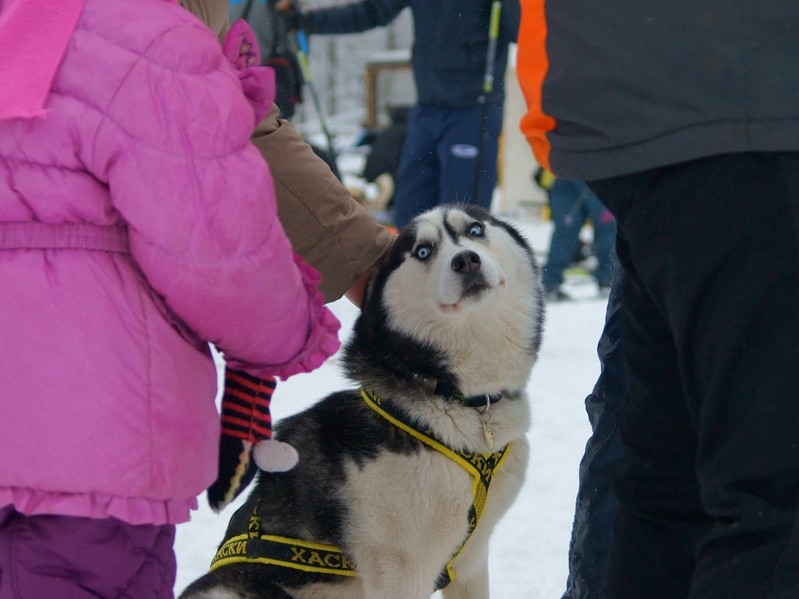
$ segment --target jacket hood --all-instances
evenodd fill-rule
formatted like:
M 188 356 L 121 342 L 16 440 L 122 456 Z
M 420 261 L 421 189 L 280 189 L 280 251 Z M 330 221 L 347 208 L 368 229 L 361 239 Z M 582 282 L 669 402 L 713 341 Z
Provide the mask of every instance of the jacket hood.
M 181 5 L 202 20 L 204 24 L 210 28 L 220 39 L 224 39 L 229 28 L 228 13 L 227 15 L 228 0 L 180 0 Z

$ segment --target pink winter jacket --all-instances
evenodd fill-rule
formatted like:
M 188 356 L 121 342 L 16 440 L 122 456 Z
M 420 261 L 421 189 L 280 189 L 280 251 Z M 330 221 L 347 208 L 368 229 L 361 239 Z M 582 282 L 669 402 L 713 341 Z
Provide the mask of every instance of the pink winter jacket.
M 296 263 L 278 220 L 270 175 L 260 153 L 248 142 L 257 118 L 215 36 L 184 8 L 158 0 L 88 0 L 52 85 L 45 119 L 0 120 L 0 506 L 11 504 L 22 513 L 118 518 L 133 524 L 180 523 L 216 475 L 219 426 L 214 400 L 218 382 L 207 342 L 215 344 L 231 366 L 256 375 L 287 375 L 315 368 L 338 347 L 337 324 L 315 289 L 318 279 L 307 265 Z

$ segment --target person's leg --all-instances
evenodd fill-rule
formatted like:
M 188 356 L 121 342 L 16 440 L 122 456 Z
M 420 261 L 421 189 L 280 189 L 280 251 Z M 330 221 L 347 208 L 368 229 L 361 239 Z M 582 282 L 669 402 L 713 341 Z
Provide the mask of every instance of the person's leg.
M 437 151 L 441 167 L 439 183 L 439 204 L 458 202 L 477 204 L 489 210 L 497 178 L 498 140 L 501 131 L 503 110 L 501 105 L 490 105 L 484 107 L 446 108 L 446 123 L 439 141 Z M 485 140 L 481 140 L 481 128 L 484 122 L 487 128 Z M 480 172 L 479 183 L 480 190 L 476 189 L 478 168 Z
M 623 460 L 617 470 L 615 492 L 620 505 L 610 551 L 606 592 L 609 598 L 686 599 L 694 566 L 692 549 L 701 535 L 709 529 L 709 521 L 704 514 L 693 466 L 696 446 L 695 433 L 684 397 L 675 343 L 667 321 L 641 280 L 637 269 L 638 261 L 632 259 L 631 246 L 636 246 L 639 232 L 626 219 L 633 206 L 639 211 L 640 196 L 646 196 L 655 177 L 649 173 L 590 183 L 601 199 L 617 216 L 619 225 L 616 249 L 624 271 L 620 316 L 623 352 L 628 394 L 620 410 L 619 421 Z M 665 207 L 658 219 L 667 219 L 672 216 Z M 630 225 L 634 236 L 622 225 Z
M 172 599 L 176 573 L 176 562 L 173 550 L 175 526 L 130 525 L 115 519 L 95 519 L 58 516 L 26 516 L 14 513 L 0 528 L 0 599 L 42 598 L 77 599 Z
M 611 599 L 642 597 L 649 599 L 686 599 L 694 567 L 693 549 L 698 540 L 709 530 L 710 522 L 704 512 L 693 467 L 696 449 L 695 431 L 683 392 L 676 347 L 667 321 L 663 319 L 632 265 L 629 244 L 619 235 L 616 248 L 625 271 L 621 304 L 622 341 L 628 392 L 619 417 L 623 459 L 617 470 L 617 480 L 614 488 L 620 507 L 616 520 L 608 567 L 607 596 Z
M 613 488 L 614 473 L 621 458 L 621 447 L 618 429 L 618 412 L 626 394 L 626 386 L 620 336 L 620 307 L 623 272 L 612 250 L 612 285 L 608 301 L 605 325 L 598 346 L 598 354 L 601 366 L 601 372 L 592 392 L 584 401 L 592 429 L 579 470 L 579 484 L 569 554 L 569 572 L 564 599 L 605 599 L 606 583 L 609 549 L 613 535 L 613 525 L 619 507 Z
M 625 266 L 622 333 L 630 394 L 621 415 L 624 458 L 617 493 L 622 507 L 614 539 L 608 588 L 610 598 L 663 597 L 699 599 L 778 598 L 799 596 L 799 549 L 796 529 L 799 492 L 799 403 L 795 400 L 799 382 L 799 310 L 799 179 L 799 155 L 751 154 L 711 157 L 599 184 L 598 193 L 618 219 L 620 256 Z
M 402 228 L 417 215 L 433 207 L 438 204 L 440 166 L 436 148 L 441 122 L 440 108 L 416 105 L 409 114 L 406 134 L 399 162 L 393 206 L 393 218 L 395 226 Z
M 594 251 L 597 259 L 597 265 L 594 276 L 600 289 L 609 288 L 611 281 L 611 254 L 615 243 L 616 231 L 615 219 L 610 211 L 604 206 L 596 195 L 589 190 L 585 203 L 587 211 L 592 222 Z
M 563 282 L 563 273 L 573 260 L 580 245 L 580 231 L 585 221 L 585 213 L 580 196 L 580 185 L 576 182 L 557 178 L 548 192 L 551 217 L 553 228 L 546 263 L 543 269 L 542 282 L 546 292 L 552 292 L 557 290 Z
M 697 467 L 706 508 L 716 521 L 713 531 L 698 546 L 698 570 L 694 577 L 691 599 L 713 599 L 762 596 L 770 599 L 799 597 L 799 407 L 799 342 L 799 154 L 767 155 L 750 154 L 738 160 L 721 161 L 710 176 L 728 183 L 729 192 L 716 199 L 715 214 L 721 214 L 724 233 L 733 237 L 707 279 L 714 287 L 689 334 L 711 331 L 686 344 L 696 356 L 697 376 L 694 409 L 701 424 Z

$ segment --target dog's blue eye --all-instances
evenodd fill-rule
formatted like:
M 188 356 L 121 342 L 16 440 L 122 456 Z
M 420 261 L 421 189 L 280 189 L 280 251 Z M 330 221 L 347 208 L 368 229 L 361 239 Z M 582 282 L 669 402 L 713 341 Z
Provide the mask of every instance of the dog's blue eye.
M 432 255 L 432 250 L 430 246 L 426 245 L 419 245 L 414 252 L 414 256 L 420 260 L 424 261 L 428 259 Z
M 483 236 L 484 232 L 484 226 L 479 223 L 474 223 L 468 228 L 468 233 L 470 236 L 479 237 Z

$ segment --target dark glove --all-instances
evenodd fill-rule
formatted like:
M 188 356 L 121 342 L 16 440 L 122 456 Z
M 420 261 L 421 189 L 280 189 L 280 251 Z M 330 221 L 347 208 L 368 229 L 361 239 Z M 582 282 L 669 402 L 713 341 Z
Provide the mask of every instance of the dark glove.
M 253 479 L 258 469 L 277 472 L 290 470 L 297 463 L 297 453 L 292 446 L 272 439 L 270 401 L 277 381 L 272 377 L 261 379 L 240 371 L 226 370 L 221 412 L 221 430 L 218 478 L 207 490 L 209 504 L 215 512 L 220 511 L 241 493 Z
M 305 17 L 298 3 L 294 0 L 279 0 L 275 3 L 275 7 L 284 20 L 289 31 L 299 31 L 305 29 Z

